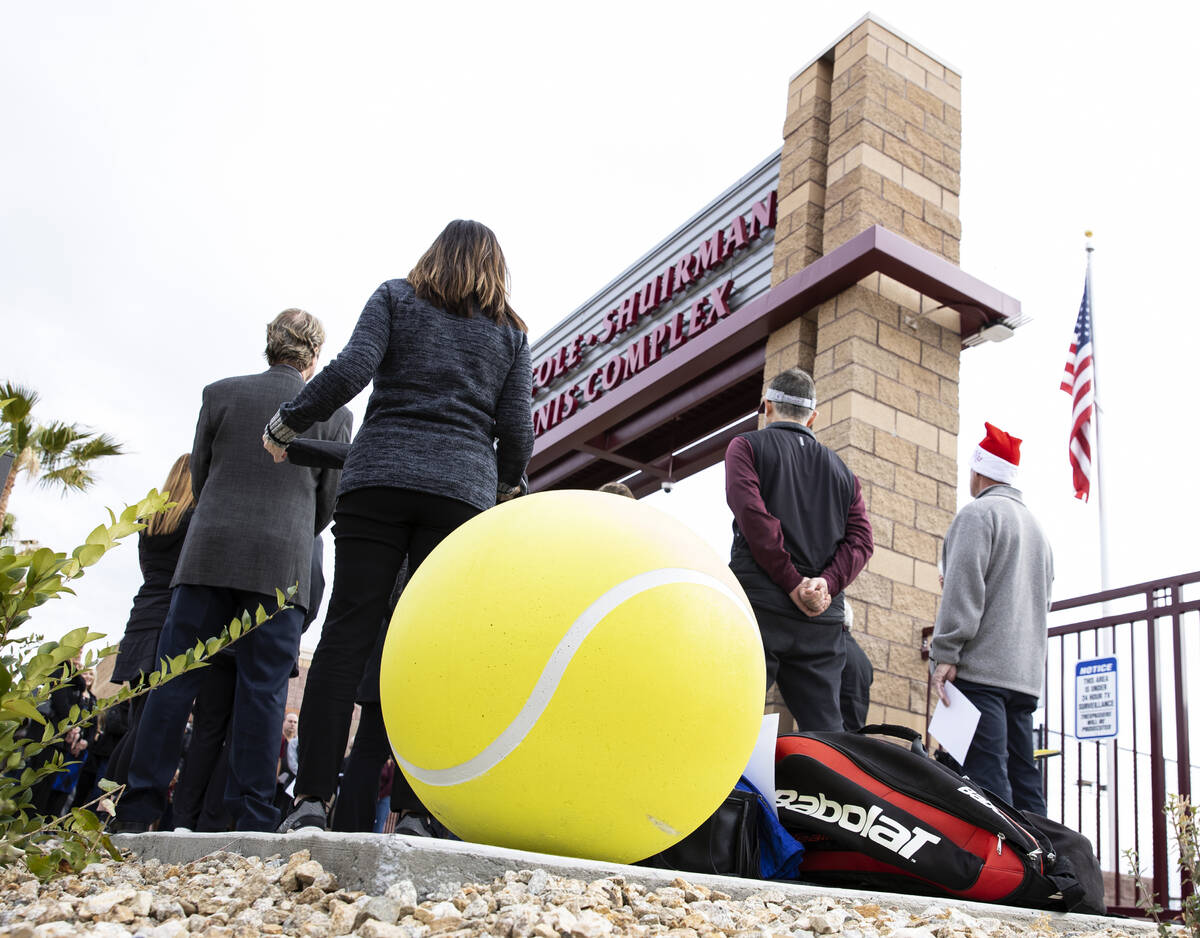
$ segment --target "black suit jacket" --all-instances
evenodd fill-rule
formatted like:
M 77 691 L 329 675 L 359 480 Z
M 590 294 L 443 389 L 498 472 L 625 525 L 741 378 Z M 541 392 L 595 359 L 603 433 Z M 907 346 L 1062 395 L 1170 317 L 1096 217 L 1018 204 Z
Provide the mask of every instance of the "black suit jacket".
M 197 504 L 171 585 L 217 586 L 266 594 L 298 584 L 294 605 L 308 608 L 314 536 L 327 525 L 332 515 L 339 471 L 275 463 L 261 443 L 263 428 L 281 404 L 294 398 L 305 385 L 300 373 L 287 365 L 275 365 L 264 373 L 223 379 L 205 388 L 191 456 L 192 481 Z M 329 420 L 314 425 L 309 434 L 316 439 L 350 441 L 352 416 L 342 407 Z

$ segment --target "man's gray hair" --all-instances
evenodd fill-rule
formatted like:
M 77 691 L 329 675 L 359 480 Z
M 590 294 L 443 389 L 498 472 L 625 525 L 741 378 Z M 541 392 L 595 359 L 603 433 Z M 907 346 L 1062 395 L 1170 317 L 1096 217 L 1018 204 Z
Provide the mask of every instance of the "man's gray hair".
M 815 400 L 815 384 L 813 378 L 805 371 L 799 368 L 791 368 L 775 376 L 768 385 L 769 389 L 778 391 L 791 397 Z M 781 417 L 794 420 L 806 420 L 813 413 L 813 408 L 803 408 L 783 401 L 773 402 L 774 409 Z
M 288 364 L 302 371 L 312 365 L 325 341 L 325 331 L 320 321 L 307 311 L 297 308 L 289 308 L 280 313 L 267 325 L 267 341 L 265 355 L 269 365 Z

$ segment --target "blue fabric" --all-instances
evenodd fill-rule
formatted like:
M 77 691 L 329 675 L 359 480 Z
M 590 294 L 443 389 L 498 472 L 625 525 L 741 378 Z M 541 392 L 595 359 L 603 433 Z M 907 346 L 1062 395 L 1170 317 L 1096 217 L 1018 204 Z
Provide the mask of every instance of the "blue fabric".
M 764 879 L 779 879 L 790 880 L 798 877 L 804 851 L 803 845 L 787 832 L 779 820 L 776 806 L 743 776 L 734 788 L 755 794 L 759 804 L 758 820 L 760 859 L 760 877 Z
M 62 792 L 71 792 L 75 787 L 84 762 L 87 756 L 86 752 L 80 761 L 66 762 L 66 768 L 55 775 L 52 790 Z
M 379 834 L 383 833 L 389 816 L 391 812 L 390 797 L 384 797 L 377 800 L 373 832 Z

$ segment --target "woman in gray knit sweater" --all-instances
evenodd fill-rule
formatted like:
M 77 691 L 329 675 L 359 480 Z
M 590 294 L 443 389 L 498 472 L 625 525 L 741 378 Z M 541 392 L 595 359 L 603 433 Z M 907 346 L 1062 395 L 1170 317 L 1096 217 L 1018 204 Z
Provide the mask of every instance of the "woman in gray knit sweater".
M 479 512 L 515 494 L 533 448 L 530 353 L 525 326 L 507 301 L 507 267 L 494 233 L 477 221 L 451 221 L 405 279 L 384 282 L 369 300 L 346 347 L 292 401 L 281 406 L 266 428 L 263 445 L 281 462 L 291 440 L 353 398 L 371 380 L 374 384 L 364 420 L 345 461 L 334 515 L 335 569 L 330 605 L 307 680 L 301 712 L 297 807 L 280 828 L 324 827 L 348 735 L 357 688 L 388 609 L 389 593 L 406 558 L 411 574 L 446 535 Z

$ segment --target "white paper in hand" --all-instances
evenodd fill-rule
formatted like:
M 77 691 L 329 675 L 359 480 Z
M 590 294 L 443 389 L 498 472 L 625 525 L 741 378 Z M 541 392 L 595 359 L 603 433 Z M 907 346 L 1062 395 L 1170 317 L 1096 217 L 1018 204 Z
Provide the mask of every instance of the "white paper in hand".
M 980 710 L 950 682 L 944 684 L 950 702 L 948 706 L 939 700 L 929 726 L 929 732 L 961 765 L 965 760 L 966 755 L 980 719 Z

